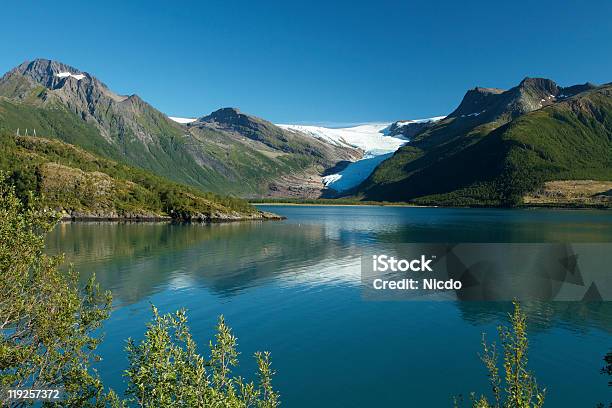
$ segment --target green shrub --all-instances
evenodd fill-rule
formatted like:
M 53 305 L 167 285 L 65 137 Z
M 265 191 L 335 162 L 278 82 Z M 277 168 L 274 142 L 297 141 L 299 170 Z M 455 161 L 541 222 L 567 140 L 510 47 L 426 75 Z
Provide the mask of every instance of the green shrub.
M 269 353 L 256 353 L 259 370 L 259 382 L 257 386 L 252 382 L 246 382 L 240 377 L 231 377 L 232 368 L 238 364 L 237 339 L 232 334 L 230 329 L 225 323 L 223 316 L 219 318 L 215 343 L 210 342 L 210 358 L 206 359 L 197 352 L 197 346 L 189 331 L 185 311 L 181 310 L 173 314 L 160 315 L 157 309 L 153 306 L 153 321 L 149 323 L 145 337 L 139 344 L 129 339 L 127 348 L 129 360 L 129 367 L 126 373 L 129 383 L 126 393 L 128 397 L 127 403 L 148 407 L 244 407 L 273 408 L 279 406 L 279 397 L 272 387 L 272 371 Z
M 55 224 L 57 218 L 51 213 L 38 211 L 36 199 L 31 198 L 26 206 L 17 198 L 13 187 L 8 187 L 0 181 L 0 317 L 0 388 L 10 387 L 53 388 L 64 387 L 67 397 L 61 404 L 67 406 L 92 406 L 106 402 L 102 384 L 95 372 L 90 370 L 90 362 L 95 358 L 93 354 L 101 339 L 94 334 L 109 314 L 111 301 L 110 293 L 101 293 L 93 277 L 84 288 L 78 287 L 78 274 L 71 269 L 67 275 L 57 269 L 63 261 L 63 256 L 50 257 L 44 254 L 44 236 Z
M 498 329 L 503 351 L 502 373 L 500 375 L 498 350 L 495 343 L 489 345 L 483 335 L 483 352 L 481 359 L 487 369 L 490 383 L 492 396 L 491 400 L 484 395 L 477 397 L 475 393 L 470 394 L 471 408 L 539 408 L 543 406 L 545 398 L 545 389 L 540 389 L 533 374 L 527 368 L 528 356 L 527 358 L 528 346 L 526 315 L 522 311 L 519 303 L 514 301 L 514 310 L 509 316 L 510 328 L 501 325 Z M 455 408 L 460 404 L 459 400 L 455 398 Z

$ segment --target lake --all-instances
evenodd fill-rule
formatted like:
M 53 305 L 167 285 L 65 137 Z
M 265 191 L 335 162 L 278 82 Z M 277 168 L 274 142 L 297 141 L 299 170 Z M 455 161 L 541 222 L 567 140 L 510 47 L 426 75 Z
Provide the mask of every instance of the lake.
M 255 370 L 254 351 L 270 350 L 277 374 L 274 380 L 284 407 L 451 407 L 453 395 L 489 392 L 486 372 L 479 358 L 482 334 L 495 341 L 497 326 L 504 323 L 512 305 L 502 302 L 408 301 L 392 302 L 362 300 L 360 284 L 360 253 L 392 243 L 431 242 L 612 242 L 612 211 L 411 208 L 403 207 L 258 206 L 288 218 L 284 221 L 200 225 L 186 224 L 61 223 L 47 238 L 50 253 L 64 252 L 85 278 L 94 272 L 102 287 L 114 293 L 114 310 L 104 327 L 105 339 L 98 352 L 104 359 L 96 365 L 106 384 L 121 392 L 127 360 L 124 350 L 127 337 L 141 339 L 151 315 L 151 302 L 163 313 L 186 307 L 194 336 L 205 353 L 218 316 L 222 313 L 238 338 L 241 363 L 237 373 L 251 377 Z M 531 302 L 523 306 L 529 317 L 530 353 L 529 365 L 541 385 L 546 387 L 548 407 L 592 407 L 601 401 L 612 401 L 611 389 L 600 371 L 604 356 L 612 347 L 612 307 L 610 302 L 573 303 Z

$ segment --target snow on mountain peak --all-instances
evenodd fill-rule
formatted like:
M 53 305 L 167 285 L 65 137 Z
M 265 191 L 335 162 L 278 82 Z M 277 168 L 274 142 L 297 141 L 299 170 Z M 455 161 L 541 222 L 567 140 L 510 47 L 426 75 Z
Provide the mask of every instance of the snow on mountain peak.
M 82 79 L 86 77 L 85 76 L 84 74 L 75 74 L 68 72 L 61 72 L 54 75 L 60 78 L 62 78 L 71 77 L 76 79 L 77 81 Z
M 409 124 L 414 123 L 422 123 L 435 122 L 443 119 L 447 116 L 437 116 L 439 117 L 435 117 L 424 119 L 406 120 L 402 120 L 395 122 L 395 123 L 397 127 L 402 127 Z
M 197 119 L 188 118 L 176 117 L 169 116 L 168 118 L 178 123 L 182 124 L 186 124 L 191 123 L 196 121 Z

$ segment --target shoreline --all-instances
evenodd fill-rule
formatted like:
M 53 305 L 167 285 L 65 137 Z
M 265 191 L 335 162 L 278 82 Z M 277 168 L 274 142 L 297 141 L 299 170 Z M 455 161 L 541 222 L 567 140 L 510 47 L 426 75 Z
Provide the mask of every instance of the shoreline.
M 403 204 L 399 203 L 395 204 L 375 204 L 371 203 L 365 204 L 345 204 L 323 203 L 284 203 L 280 202 L 262 203 L 251 203 L 252 206 L 304 206 L 321 207 L 325 206 L 334 207 L 392 207 L 425 208 L 437 208 L 460 209 L 496 209 L 519 210 L 536 210 L 540 209 L 559 210 L 612 210 L 612 207 L 608 206 L 600 206 L 594 205 L 590 206 L 562 205 L 546 205 L 548 204 L 511 207 L 481 206 L 453 206 L 431 205 Z
M 286 220 L 287 217 L 264 211 L 262 211 L 255 217 L 206 217 L 200 216 L 189 218 L 175 218 L 168 216 L 108 216 L 86 215 L 77 216 L 65 215 L 59 218 L 59 222 L 66 223 L 74 222 L 85 223 L 107 222 L 116 223 L 184 223 L 213 224 L 243 222 L 250 222 L 279 221 Z M 509 208 L 509 207 L 475 206 L 469 207 L 435 206 L 421 205 L 402 203 L 375 204 L 371 203 L 364 204 L 308 203 L 293 203 L 272 202 L 268 203 L 249 203 L 255 207 L 262 206 L 278 207 L 282 206 L 299 207 L 380 207 L 403 208 L 425 208 L 456 209 L 527 210 L 587 210 L 610 211 L 612 207 L 590 206 L 563 206 L 535 205 Z
M 287 219 L 287 217 L 279 216 L 275 218 L 251 218 L 229 219 L 192 220 L 186 220 L 167 218 L 126 218 L 116 217 L 112 218 L 98 217 L 64 217 L 59 220 L 60 223 L 128 223 L 132 224 L 149 223 L 166 223 L 187 224 L 191 223 L 198 224 L 222 224 L 227 223 L 250 222 L 282 221 Z
M 65 215 L 59 218 L 59 222 L 107 222 L 130 223 L 195 223 L 206 224 L 257 221 L 261 222 L 266 221 L 281 221 L 287 218 L 270 212 L 260 211 L 257 216 L 247 217 L 211 217 L 197 216 L 189 218 L 175 218 L 168 216 L 98 216 L 91 215 L 75 216 Z
M 318 203 L 286 203 L 275 202 L 271 203 L 250 203 L 251 205 L 256 206 L 262 205 L 271 206 L 321 206 L 344 207 L 404 207 L 427 208 L 438 208 L 441 206 L 430 206 L 410 204 L 374 204 L 370 203 L 366 204 L 350 204 Z

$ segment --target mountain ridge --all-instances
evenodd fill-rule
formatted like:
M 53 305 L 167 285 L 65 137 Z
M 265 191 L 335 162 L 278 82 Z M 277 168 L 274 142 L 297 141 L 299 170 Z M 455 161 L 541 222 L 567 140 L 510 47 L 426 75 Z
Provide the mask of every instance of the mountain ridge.
M 525 196 L 544 188 L 547 182 L 557 180 L 612 180 L 612 86 L 597 86 L 589 83 L 562 88 L 550 80 L 526 78 L 518 85 L 506 91 L 478 88 L 468 91 L 461 103 L 448 117 L 417 134 L 410 143 L 399 149 L 391 158 L 380 164 L 370 177 L 359 186 L 355 194 L 369 200 L 411 201 L 431 205 L 523 205 Z M 603 191 L 600 199 L 590 201 L 585 196 L 584 204 L 593 201 L 593 205 L 610 205 Z M 478 106 L 479 114 L 471 116 L 467 113 L 472 106 Z
M 292 194 L 316 196 L 324 187 L 322 183 L 317 184 L 326 168 L 334 167 L 340 161 L 357 159 L 361 154 L 357 149 L 330 146 L 304 135 L 291 134 L 264 120 L 246 115 L 246 125 L 229 127 L 217 126 L 209 121 L 213 114 L 200 117 L 198 123 L 178 124 L 136 95 L 119 95 L 94 76 L 69 65 L 47 59 L 38 59 L 20 64 L 0 78 L 0 129 L 10 132 L 26 128 L 44 130 L 44 136 L 58 138 L 114 160 L 123 161 L 177 181 L 211 191 L 248 196 L 262 196 L 278 194 L 289 190 L 296 181 L 305 185 L 304 189 L 293 189 Z
M 592 149 L 598 143 L 605 149 L 609 130 L 606 87 L 587 83 L 563 87 L 548 79 L 527 77 L 510 89 L 476 87 L 467 91 L 459 105 L 448 116 L 421 120 L 402 120 L 370 129 L 364 125 L 348 129 L 323 129 L 315 126 L 278 125 L 231 107 L 222 108 L 192 120 L 173 120 L 135 94 L 120 96 L 93 75 L 57 61 L 36 59 L 18 65 L 0 78 L 0 133 L 12 134 L 24 129 L 36 129 L 39 136 L 58 139 L 110 160 L 126 163 L 198 189 L 251 198 L 268 197 L 309 198 L 354 195 L 370 200 L 394 200 L 436 204 L 454 202 L 481 205 L 519 204 L 520 197 L 558 177 L 581 176 L 589 164 L 577 155 L 572 166 L 565 159 L 571 156 L 547 129 L 558 125 L 555 120 L 564 123 L 558 130 L 576 144 L 580 133 L 584 138 L 585 146 L 575 145 L 576 151 L 588 146 L 588 160 L 607 165 L 606 159 Z M 548 138 L 541 154 L 561 160 L 566 169 L 547 167 L 528 151 L 518 151 L 506 138 L 521 139 L 514 129 L 515 123 L 530 124 L 526 146 L 536 146 L 541 133 Z M 488 163 L 487 178 L 479 177 L 473 169 L 463 171 L 459 159 L 470 169 L 474 163 Z M 436 168 L 453 168 L 453 178 L 444 177 Z M 595 122 L 590 128 L 576 123 L 586 118 Z M 521 155 L 529 158 L 524 171 L 520 169 Z M 592 169 L 596 180 L 609 177 Z M 565 109 L 580 100 L 578 111 Z M 524 174 L 525 183 L 517 179 L 517 174 Z M 497 163 L 491 162 L 489 157 L 496 157 Z M 480 184 L 475 188 L 467 181 Z

